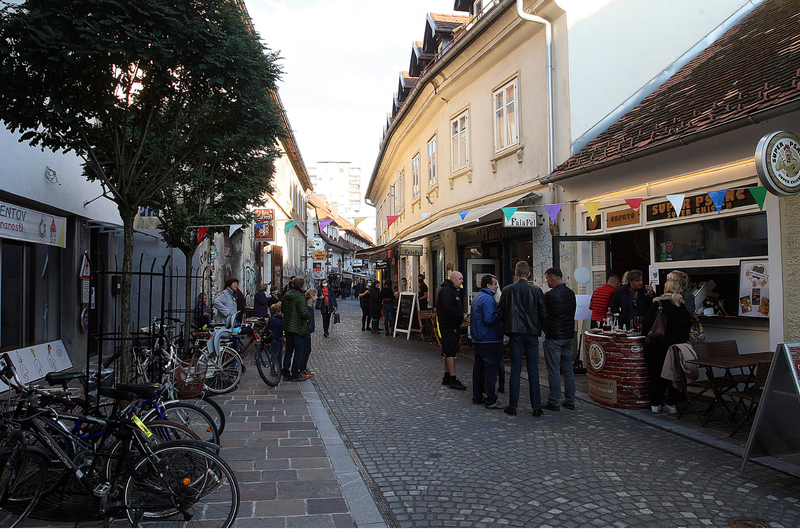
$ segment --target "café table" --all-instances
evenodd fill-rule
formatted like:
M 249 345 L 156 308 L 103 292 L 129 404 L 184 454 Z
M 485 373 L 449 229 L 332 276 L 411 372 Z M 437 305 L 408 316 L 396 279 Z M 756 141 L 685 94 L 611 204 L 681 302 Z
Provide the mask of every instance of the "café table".
M 755 369 L 759 362 L 768 362 L 772 360 L 773 352 L 759 352 L 746 354 L 717 356 L 709 357 L 687 361 L 705 369 L 709 383 L 714 394 L 714 398 L 706 411 L 705 423 L 708 422 L 717 405 L 720 406 L 726 421 L 732 431 L 735 418 L 736 408 L 732 411 L 724 400 L 724 394 L 742 384 L 746 390 L 755 380 Z M 714 368 L 723 370 L 723 374 L 720 378 L 714 376 Z M 733 370 L 739 370 L 737 374 L 733 374 Z

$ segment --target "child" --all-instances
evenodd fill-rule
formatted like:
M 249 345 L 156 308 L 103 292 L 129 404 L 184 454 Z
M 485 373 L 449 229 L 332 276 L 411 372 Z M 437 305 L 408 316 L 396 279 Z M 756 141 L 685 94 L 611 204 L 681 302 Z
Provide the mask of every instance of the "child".
M 281 303 L 279 302 L 270 306 L 270 315 L 268 322 L 268 327 L 273 336 L 270 346 L 277 359 L 282 365 L 283 361 L 283 346 L 284 342 L 282 329 L 283 323 L 283 316 L 281 310 Z
M 308 322 L 309 333 L 314 333 L 315 329 L 314 307 L 318 298 L 317 295 L 317 290 L 312 288 L 306 291 L 305 295 L 311 316 Z M 311 339 L 309 336 L 308 346 L 299 366 L 300 374 L 308 378 L 313 377 L 314 373 L 310 372 L 307 367 L 311 349 Z

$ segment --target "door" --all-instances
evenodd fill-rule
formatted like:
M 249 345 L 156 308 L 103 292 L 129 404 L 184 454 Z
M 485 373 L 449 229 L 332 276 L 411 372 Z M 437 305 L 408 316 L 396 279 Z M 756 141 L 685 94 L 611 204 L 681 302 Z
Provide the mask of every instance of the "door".
M 593 236 L 554 236 L 553 241 L 553 264 L 562 270 L 563 279 L 577 295 L 591 295 L 595 290 L 606 282 L 608 276 L 613 270 L 611 245 L 609 237 Z
M 464 285 L 466 289 L 467 304 L 467 312 L 471 313 L 471 302 L 473 298 L 480 290 L 480 282 L 482 277 L 489 274 L 499 278 L 500 274 L 500 261 L 492 259 L 466 259 L 466 273 L 464 281 Z

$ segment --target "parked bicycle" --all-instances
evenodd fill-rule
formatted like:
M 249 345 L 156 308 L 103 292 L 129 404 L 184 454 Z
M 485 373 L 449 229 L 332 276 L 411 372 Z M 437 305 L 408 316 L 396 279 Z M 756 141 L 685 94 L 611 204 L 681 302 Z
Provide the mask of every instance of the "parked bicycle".
M 263 318 L 254 324 L 253 329 L 253 334 L 255 338 L 255 361 L 258 372 L 261 378 L 267 385 L 272 387 L 276 386 L 280 383 L 282 376 L 281 362 L 274 352 L 271 346 L 273 335 L 267 326 L 267 321 Z

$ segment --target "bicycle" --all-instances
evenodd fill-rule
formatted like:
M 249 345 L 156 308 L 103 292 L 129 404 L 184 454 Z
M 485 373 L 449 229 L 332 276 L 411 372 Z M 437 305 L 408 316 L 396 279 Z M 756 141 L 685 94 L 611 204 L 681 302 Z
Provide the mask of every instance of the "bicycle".
M 18 429 L 11 429 L 3 423 L 0 431 L 3 435 L 3 446 L 0 450 L 0 527 L 7 527 L 12 528 L 20 525 L 29 515 L 46 489 L 47 471 L 49 460 L 45 454 L 36 448 L 29 448 L 27 439 L 22 431 Z
M 137 417 L 132 420 L 84 416 L 58 411 L 53 404 L 74 408 L 77 403 L 20 382 L 9 356 L 3 354 L 0 379 L 20 395 L 10 420 L 12 427 L 30 435 L 45 446 L 65 472 L 60 485 L 65 486 L 70 479 L 93 503 L 90 515 L 108 520 L 118 516 L 125 516 L 132 526 L 197 526 L 232 527 L 238 512 L 240 497 L 238 483 L 232 470 L 214 451 L 217 446 L 194 440 L 183 440 L 160 443 L 151 442 L 152 433 Z M 65 427 L 64 420 L 103 428 L 95 440 L 84 441 Z M 13 511 L 6 503 L 4 511 Z
M 267 327 L 266 321 L 262 317 L 253 327 L 253 333 L 255 340 L 255 363 L 259 374 L 261 378 L 267 385 L 272 387 L 276 386 L 280 383 L 282 376 L 282 371 L 281 362 L 274 353 L 270 345 L 274 337 Z

